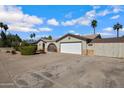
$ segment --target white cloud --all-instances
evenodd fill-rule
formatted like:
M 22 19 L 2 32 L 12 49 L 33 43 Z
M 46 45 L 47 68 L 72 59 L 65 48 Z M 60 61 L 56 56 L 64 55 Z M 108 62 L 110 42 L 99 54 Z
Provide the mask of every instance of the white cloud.
M 91 10 L 91 11 L 86 12 L 86 16 L 90 18 L 93 17 L 95 17 L 96 13 L 96 11 L 95 10 Z
M 9 30 L 12 31 L 20 31 L 24 32 L 33 31 L 39 31 L 36 29 L 35 28 L 36 25 L 40 25 L 43 24 L 43 19 L 38 17 L 34 15 L 31 15 L 23 13 L 22 9 L 20 8 L 22 7 L 12 6 L 0 6 L 0 21 L 8 24 L 9 26 Z
M 109 32 L 113 31 L 113 28 L 111 27 L 106 27 L 108 28 L 104 28 L 103 31 L 105 31 Z
M 119 15 L 114 15 L 116 16 L 113 16 L 109 19 L 117 19 L 121 16 Z
M 91 24 L 91 19 L 87 18 L 82 18 L 78 21 L 79 23 L 80 24 L 85 26 L 89 26 L 90 22 Z
M 75 33 L 75 35 L 81 35 L 79 33 Z
M 54 18 L 50 19 L 47 21 L 47 24 L 55 26 L 58 26 L 59 24 L 59 22 Z
M 88 26 L 90 23 L 93 18 L 94 20 L 95 14 L 96 16 L 96 11 L 94 10 L 90 10 L 92 11 L 85 12 L 87 13 L 83 16 L 76 19 L 68 20 L 64 22 L 61 22 L 62 25 L 67 26 L 71 26 L 79 24 L 81 25 Z
M 121 6 L 111 6 L 113 7 L 113 11 L 114 13 L 118 13 L 122 11 L 124 11 Z
M 101 16 L 105 16 L 111 13 L 111 11 L 110 11 L 106 9 L 106 10 L 101 11 L 96 15 Z
M 52 29 L 47 27 L 42 27 L 44 28 L 39 28 L 39 31 L 42 32 L 48 32 L 52 31 Z
M 114 6 L 110 7 L 110 5 L 107 9 L 103 10 L 96 14 L 99 16 L 105 16 L 109 14 L 122 12 L 124 11 L 123 7 L 119 6 Z
M 124 28 L 123 28 L 121 29 L 119 30 L 123 32 L 124 32 Z
M 79 35 L 80 35 L 80 34 L 73 30 L 69 30 L 68 32 L 72 34 Z
M 9 29 L 10 31 L 14 31 L 25 32 L 48 32 L 52 31 L 52 29 L 47 27 L 36 28 L 36 27 L 25 26 L 13 25 L 9 25 L 10 28 Z
M 75 33 L 75 31 L 73 30 L 71 30 L 67 32 L 74 34 L 72 33 Z
M 101 8 L 100 7 L 100 6 L 93 6 L 93 10 L 87 11 L 84 16 L 82 16 L 78 18 L 69 20 L 62 22 L 60 23 L 65 26 L 69 26 L 78 25 L 76 24 L 80 25 L 89 26 L 91 22 L 91 20 L 95 19 L 97 16 L 105 16 L 109 14 L 118 13 L 122 11 L 124 11 L 124 9 L 122 7 L 118 6 L 114 6 L 110 7 L 110 6 L 106 9 L 98 12 L 97 13 L 95 9 Z M 118 15 L 115 16 L 114 15 L 112 19 L 115 19 L 121 17 Z
M 77 22 L 77 20 L 75 19 L 70 20 L 65 22 L 61 22 L 62 25 L 67 26 L 72 26 L 76 24 Z
M 40 32 L 36 29 L 31 27 L 28 27 L 24 26 L 26 27 L 21 26 L 11 25 L 9 25 L 9 30 L 12 31 L 27 32 Z

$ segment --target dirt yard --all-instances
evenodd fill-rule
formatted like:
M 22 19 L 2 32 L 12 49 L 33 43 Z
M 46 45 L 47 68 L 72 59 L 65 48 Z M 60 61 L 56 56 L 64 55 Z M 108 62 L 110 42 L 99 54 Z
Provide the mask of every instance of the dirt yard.
M 1 52 L 0 53 L 0 87 L 29 87 L 36 88 L 34 87 L 47 88 L 85 88 L 83 87 L 90 88 L 109 88 L 116 87 L 114 88 L 120 87 L 124 87 L 124 59 L 112 58 L 107 57 L 89 56 L 84 56 L 68 54 L 50 53 L 31 56 L 22 56 L 19 54 L 13 55 Z

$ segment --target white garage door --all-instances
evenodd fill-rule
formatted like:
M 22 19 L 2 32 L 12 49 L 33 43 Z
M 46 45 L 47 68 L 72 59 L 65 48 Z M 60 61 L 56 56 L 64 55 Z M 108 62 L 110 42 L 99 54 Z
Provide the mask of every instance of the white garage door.
M 77 54 L 81 54 L 81 43 L 61 43 L 60 47 L 61 45 L 60 49 L 61 48 L 60 52 L 61 50 L 61 53 L 68 53 Z

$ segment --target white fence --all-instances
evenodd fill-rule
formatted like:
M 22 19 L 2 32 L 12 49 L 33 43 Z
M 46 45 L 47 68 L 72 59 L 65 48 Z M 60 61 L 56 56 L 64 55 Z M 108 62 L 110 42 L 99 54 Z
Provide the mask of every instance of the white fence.
M 88 46 L 88 49 L 92 50 L 90 49 L 94 50 L 94 55 L 102 56 L 115 57 L 124 58 L 124 43 L 94 43 L 93 46 Z

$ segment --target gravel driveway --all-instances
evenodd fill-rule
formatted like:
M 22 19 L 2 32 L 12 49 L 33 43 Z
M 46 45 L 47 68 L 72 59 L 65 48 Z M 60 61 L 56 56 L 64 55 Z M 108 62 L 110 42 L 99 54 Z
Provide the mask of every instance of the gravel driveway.
M 46 54 L 42 54 L 30 56 L 22 56 L 19 54 L 13 55 L 5 53 L 0 53 L 0 87 L 29 87 L 52 88 L 60 87 L 63 88 L 73 88 L 71 87 L 78 88 L 82 88 L 86 87 L 90 88 L 94 87 L 95 88 L 101 88 L 108 87 L 106 88 L 120 87 L 124 87 L 124 59 L 112 58 L 107 57 L 89 56 L 84 56 L 69 54 L 50 53 Z

